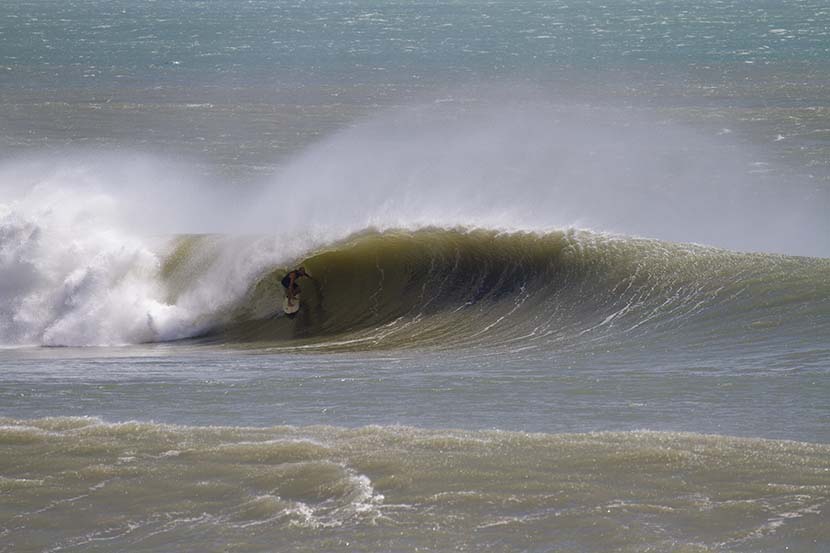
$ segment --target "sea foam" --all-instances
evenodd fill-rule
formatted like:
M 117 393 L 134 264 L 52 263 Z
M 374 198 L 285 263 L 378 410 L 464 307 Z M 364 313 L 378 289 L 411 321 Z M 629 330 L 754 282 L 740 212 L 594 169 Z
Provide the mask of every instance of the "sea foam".
M 0 344 L 109 345 L 179 339 L 197 335 L 216 325 L 264 273 L 299 261 L 305 256 L 351 234 L 369 229 L 474 228 L 542 232 L 574 226 L 674 241 L 706 243 L 736 249 L 790 253 L 826 254 L 827 221 L 767 188 L 751 170 L 758 162 L 727 139 L 649 120 L 626 109 L 587 109 L 536 100 L 520 102 L 484 102 L 464 107 L 455 102 L 415 106 L 392 111 L 340 131 L 295 156 L 270 178 L 246 184 L 228 184 L 206 176 L 186 162 L 134 152 L 77 151 L 39 154 L 0 163 Z M 178 235 L 216 234 L 209 256 L 203 251 L 200 269 L 173 293 L 161 274 Z

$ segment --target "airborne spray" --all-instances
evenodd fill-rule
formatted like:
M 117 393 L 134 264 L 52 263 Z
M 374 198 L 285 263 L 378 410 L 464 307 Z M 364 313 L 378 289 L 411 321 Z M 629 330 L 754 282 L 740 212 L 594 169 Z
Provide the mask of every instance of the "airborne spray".
M 708 136 L 678 125 L 650 119 L 630 109 L 594 108 L 536 102 L 514 103 L 496 100 L 472 107 L 449 102 L 398 110 L 340 132 L 302 153 L 270 185 L 253 220 L 260 224 L 268 219 L 269 210 L 287 196 L 292 198 L 292 209 L 279 220 L 288 225 L 300 225 L 302 220 L 343 233 L 357 231 L 370 224 L 379 228 L 425 226 L 463 226 L 531 231 L 575 227 L 681 242 L 693 242 L 736 250 L 817 256 L 830 255 L 830 225 L 817 207 L 810 204 L 800 183 L 786 187 L 772 174 L 759 174 L 759 156 L 719 135 Z
M 106 345 L 178 339 L 198 335 L 218 323 L 264 272 L 287 265 L 319 247 L 370 227 L 379 229 L 437 227 L 543 232 L 573 227 L 674 241 L 704 243 L 733 249 L 827 256 L 828 223 L 794 193 L 774 193 L 783 188 L 752 172 L 755 158 L 722 137 L 705 136 L 681 127 L 647 121 L 628 110 L 586 109 L 535 102 L 470 106 L 449 102 L 401 109 L 341 131 L 296 156 L 276 176 L 240 191 L 195 176 L 195 171 L 154 156 L 78 151 L 56 156 L 52 153 L 0 164 L 0 247 L 0 340 L 1 344 Z M 173 290 L 164 277 L 173 251 L 186 258 L 174 260 L 189 277 Z M 176 250 L 177 237 L 197 232 L 214 235 L 194 251 Z

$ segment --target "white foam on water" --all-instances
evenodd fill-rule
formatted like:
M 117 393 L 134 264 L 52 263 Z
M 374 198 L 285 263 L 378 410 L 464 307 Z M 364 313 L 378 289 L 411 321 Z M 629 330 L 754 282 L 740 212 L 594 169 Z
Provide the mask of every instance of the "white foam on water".
M 292 526 L 311 528 L 331 527 L 333 525 L 340 525 L 338 524 L 327 524 L 322 521 L 316 516 L 315 511 L 312 507 L 305 503 L 297 501 L 298 502 L 292 502 L 291 506 L 285 509 L 285 514 L 292 517 L 297 517 L 292 519 L 289 524 Z
M 358 473 L 343 464 L 339 466 L 344 470 L 343 475 L 347 480 L 349 485 L 345 496 L 341 497 L 334 496 L 313 505 L 299 500 L 288 501 L 288 506 L 284 508 L 283 514 L 291 519 L 289 525 L 316 529 L 323 528 L 338 528 L 351 521 L 361 521 L 373 524 L 383 517 L 382 511 L 384 495 L 376 492 L 370 479 L 366 476 Z
M 740 249 L 820 254 L 828 252 L 826 217 L 814 218 L 794 198 L 758 188 L 751 164 L 757 157 L 746 155 L 724 137 L 704 136 L 684 128 L 651 121 L 628 110 L 591 110 L 536 101 L 502 102 L 494 100 L 477 107 L 433 103 L 391 112 L 338 132 L 296 156 L 270 179 L 243 187 L 214 182 L 183 164 L 144 154 L 79 151 L 0 161 L 0 345 L 113 345 L 172 340 L 202 334 L 268 269 L 295 261 L 306 252 L 366 228 L 472 227 L 543 232 L 558 228 L 580 227 L 675 241 L 693 241 Z M 202 270 L 173 298 L 161 274 L 172 235 L 221 232 Z
M 385 498 L 383 494 L 377 493 L 374 488 L 371 481 L 367 476 L 361 474 L 351 473 L 349 479 L 354 488 L 354 491 L 349 503 L 349 508 L 357 515 L 364 515 L 368 513 L 377 514 L 377 507 L 382 504 Z
M 774 534 L 787 523 L 810 515 L 820 515 L 825 504 L 823 503 L 816 503 L 814 504 L 808 504 L 794 510 L 778 513 L 771 517 L 764 523 L 753 531 L 741 541 L 757 539 Z M 801 502 L 813 499 L 808 496 L 800 496 L 793 499 Z
M 217 215 L 207 213 L 218 209 L 208 187 L 193 184 L 180 167 L 150 156 L 94 156 L 78 153 L 47 167 L 42 160 L 26 160 L 0 165 L 0 331 L 0 343 L 7 345 L 31 344 L 57 346 L 117 345 L 178 339 L 198 334 L 214 321 L 214 314 L 248 289 L 254 274 L 275 261 L 276 250 L 256 241 L 246 250 L 236 243 L 218 249 L 205 273 L 172 303 L 160 273 L 172 234 L 220 226 Z

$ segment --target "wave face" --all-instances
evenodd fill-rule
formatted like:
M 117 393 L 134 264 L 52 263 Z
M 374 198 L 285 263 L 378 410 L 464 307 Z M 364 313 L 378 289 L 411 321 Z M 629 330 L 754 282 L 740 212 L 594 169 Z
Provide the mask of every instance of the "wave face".
M 613 343 L 629 336 L 682 343 L 732 335 L 742 344 L 760 337 L 802 336 L 808 344 L 827 331 L 827 262 L 769 255 L 743 255 L 676 243 L 703 242 L 737 250 L 826 255 L 827 220 L 819 199 L 804 194 L 804 180 L 780 182 L 776 172 L 757 174 L 756 157 L 723 137 L 706 136 L 679 125 L 658 123 L 629 109 L 585 109 L 536 98 L 503 101 L 501 92 L 465 108 L 456 102 L 401 108 L 335 132 L 297 154 L 262 182 L 231 183 L 192 164 L 135 152 L 65 151 L 0 162 L 0 345 L 100 346 L 173 341 L 198 337 L 222 343 L 293 342 L 294 346 L 361 348 L 412 346 L 504 345 L 525 350 Z M 319 277 L 305 286 L 305 309 L 296 321 L 265 320 L 280 312 L 282 273 L 303 262 Z
M 197 338 L 206 343 L 254 344 L 325 349 L 368 349 L 398 347 L 485 347 L 516 351 L 604 348 L 629 342 L 639 347 L 668 343 L 678 347 L 729 342 L 732 346 L 762 344 L 769 349 L 794 337 L 807 347 L 818 346 L 830 332 L 830 260 L 738 253 L 718 249 L 574 230 L 529 233 L 479 229 L 430 227 L 417 230 L 364 230 L 347 238 L 314 246 L 304 254 L 285 238 L 209 235 L 192 235 L 149 241 L 103 223 L 77 225 L 92 207 L 86 197 L 63 225 L 73 229 L 68 241 L 59 222 L 22 218 L 19 211 L 4 214 L 4 271 L 2 336 L 4 344 L 89 345 L 150 342 Z M 289 321 L 280 312 L 283 290 L 280 281 L 289 266 L 305 265 L 315 278 L 301 282 L 303 306 L 298 318 Z
M 569 154 L 564 136 L 537 149 L 519 165 L 505 165 L 496 152 L 510 151 L 524 130 L 533 129 L 529 112 L 500 114 L 505 134 L 480 135 L 487 120 L 461 123 L 449 152 L 437 148 L 440 125 L 421 122 L 414 139 L 407 133 L 412 113 L 390 127 L 384 119 L 331 138 L 298 158 L 275 181 L 237 196 L 233 187 L 207 182 L 188 167 L 145 156 L 71 154 L 45 163 L 41 157 L 0 165 L 0 344 L 66 346 L 136 344 L 200 338 L 207 342 L 283 344 L 323 348 L 500 346 L 510 351 L 612 345 L 637 337 L 637 348 L 668 340 L 675 346 L 730 338 L 736 345 L 798 337 L 799 343 L 816 344 L 828 335 L 828 260 L 741 253 L 671 242 L 667 214 L 677 211 L 649 192 L 654 183 L 674 183 L 660 197 L 696 198 L 693 209 L 677 221 L 680 236 L 690 226 L 728 235 L 728 221 L 743 216 L 729 208 L 710 220 L 697 210 L 716 192 L 671 179 L 657 169 L 628 176 L 624 186 L 611 186 L 608 176 L 621 155 L 621 141 L 595 129 L 579 142 L 605 145 L 610 152 L 602 163 Z M 317 281 L 304 283 L 304 309 L 295 321 L 280 318 L 283 272 L 299 264 L 307 264 Z M 577 221 L 588 211 L 600 222 L 651 219 L 657 241 L 576 229 L 565 221 Z M 279 210 L 297 183 L 305 183 L 292 210 Z M 390 159 L 375 153 L 391 135 L 399 138 Z M 760 219 L 775 203 L 767 196 L 760 211 L 750 201 L 744 208 Z M 784 223 L 773 218 L 755 242 L 765 242 Z M 658 166 L 664 163 L 649 150 L 628 160 L 633 167 L 642 155 Z M 787 241 L 808 235 L 809 226 L 796 228 Z M 515 187 L 522 193 L 511 198 L 504 191 Z M 370 164 L 367 151 L 385 161 Z M 650 218 L 644 213 L 652 208 L 662 215 Z M 565 128 L 584 128 L 572 120 Z M 606 185 L 616 194 L 606 199 Z
M 716 249 L 576 231 L 559 231 L 542 234 L 435 228 L 416 231 L 365 231 L 299 260 L 315 277 L 302 283 L 303 308 L 299 317 L 291 321 L 279 316 L 284 268 L 267 271 L 226 317 L 226 322 L 209 332 L 205 339 L 233 342 L 277 342 L 291 339 L 293 346 L 356 349 L 417 346 L 445 348 L 479 346 L 515 351 L 601 347 L 633 341 L 639 348 L 659 342 L 686 345 L 703 342 L 750 346 L 763 339 L 769 348 L 794 336 L 817 347 L 830 330 L 830 284 L 826 278 L 830 262 L 817 259 L 735 253 Z M 198 238 L 186 247 L 198 249 Z
M 470 547 L 484 551 L 537 551 L 541 544 L 558 543 L 561 551 L 588 552 L 621 551 L 736 551 L 775 552 L 787 547 L 804 552 L 830 540 L 827 518 L 830 449 L 828 445 L 667 432 L 613 432 L 582 434 L 529 434 L 520 432 L 431 430 L 392 426 L 346 429 L 331 427 L 191 427 L 138 422 L 112 424 L 93 418 L 64 417 L 32 420 L 0 419 L 0 489 L 9 508 L 0 510 L 0 527 L 10 550 L 158 550 L 180 542 L 195 550 L 213 550 L 218 542 L 230 550 L 388 551 L 418 549 L 441 552 Z

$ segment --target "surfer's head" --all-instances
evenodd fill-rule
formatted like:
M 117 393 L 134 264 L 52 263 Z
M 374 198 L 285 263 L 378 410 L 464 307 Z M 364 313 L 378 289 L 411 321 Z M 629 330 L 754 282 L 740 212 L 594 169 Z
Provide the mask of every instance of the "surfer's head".
M 308 275 L 304 267 L 299 267 L 297 270 L 298 275 L 302 276 L 306 276 Z

